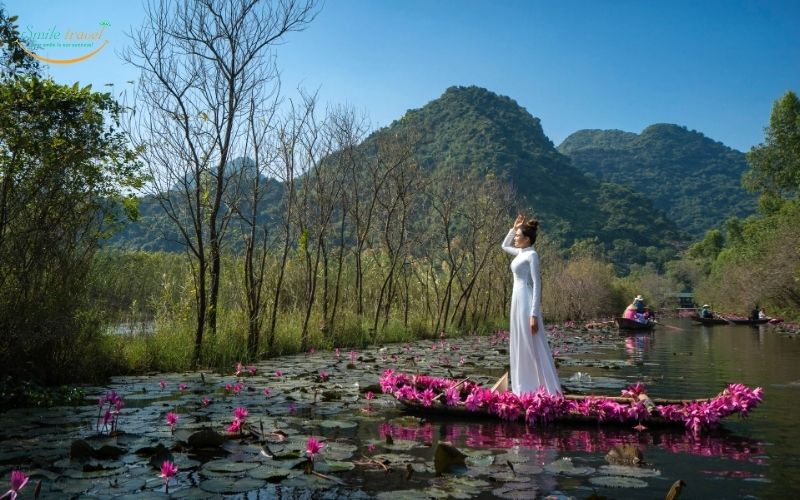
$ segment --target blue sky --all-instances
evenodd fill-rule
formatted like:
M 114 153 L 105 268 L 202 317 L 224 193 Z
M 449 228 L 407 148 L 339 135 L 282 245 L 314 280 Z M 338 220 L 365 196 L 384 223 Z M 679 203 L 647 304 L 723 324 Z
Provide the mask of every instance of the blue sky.
M 374 127 L 383 126 L 442 94 L 450 85 L 477 85 L 511 97 L 540 119 L 545 132 L 556 145 L 574 131 L 586 128 L 612 128 L 636 132 L 653 123 L 678 123 L 744 152 L 761 141 L 773 101 L 788 90 L 800 91 L 800 1 L 625 1 L 327 0 L 315 22 L 304 32 L 292 34 L 276 49 L 286 97 L 295 96 L 297 86 L 319 90 L 323 103 L 347 103 L 366 113 Z M 105 33 L 111 44 L 94 57 L 77 64 L 48 66 L 49 72 L 57 81 L 91 83 L 97 89 L 110 82 L 119 90 L 138 74 L 122 62 L 118 52 L 129 42 L 125 34 L 140 25 L 143 15 L 140 2 L 82 0 L 4 1 L 8 12 L 19 15 L 21 32 L 50 30 L 96 31 L 103 20 L 111 24 Z M 45 55 L 64 58 L 70 49 L 53 49 Z

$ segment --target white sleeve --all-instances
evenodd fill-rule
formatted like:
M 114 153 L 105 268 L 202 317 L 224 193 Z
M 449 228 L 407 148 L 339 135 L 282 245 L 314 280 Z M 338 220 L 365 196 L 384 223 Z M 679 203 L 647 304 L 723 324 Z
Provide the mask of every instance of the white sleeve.
M 537 318 L 541 317 L 541 290 L 542 286 L 541 281 L 541 277 L 539 267 L 539 257 L 537 252 L 531 251 L 530 264 L 532 284 L 533 291 L 532 296 L 530 316 L 536 316 Z
M 508 253 L 515 256 L 520 253 L 520 249 L 513 246 L 513 239 L 515 235 L 515 231 L 512 227 L 504 239 L 501 245 L 503 250 Z

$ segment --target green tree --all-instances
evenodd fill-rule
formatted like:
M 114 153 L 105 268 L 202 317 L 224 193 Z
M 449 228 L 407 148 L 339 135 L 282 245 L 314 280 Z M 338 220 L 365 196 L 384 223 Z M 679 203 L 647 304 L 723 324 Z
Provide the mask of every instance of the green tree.
M 22 37 L 21 37 L 16 24 L 17 16 L 8 16 L 3 7 L 0 5 L 0 75 L 4 78 L 22 74 L 38 74 L 40 68 L 38 62 L 27 54 L 18 43 Z
M 781 206 L 781 200 L 796 198 L 800 185 L 800 100 L 794 92 L 789 91 L 774 103 L 770 119 L 770 125 L 766 128 L 764 142 L 752 148 L 747 157 L 752 169 L 744 175 L 743 183 L 748 189 L 761 195 L 759 202 L 760 207 L 764 213 L 773 213 Z
M 85 330 L 86 274 L 100 240 L 136 209 L 124 192 L 139 185 L 138 166 L 124 136 L 113 128 L 120 110 L 109 94 L 92 92 L 90 87 L 67 86 L 33 75 L 16 75 L 0 81 L 0 291 L 0 364 L 6 371 L 46 379 L 53 374 L 52 366 L 71 362 L 78 351 L 75 336 Z M 31 367 L 40 368 L 40 372 L 31 372 Z

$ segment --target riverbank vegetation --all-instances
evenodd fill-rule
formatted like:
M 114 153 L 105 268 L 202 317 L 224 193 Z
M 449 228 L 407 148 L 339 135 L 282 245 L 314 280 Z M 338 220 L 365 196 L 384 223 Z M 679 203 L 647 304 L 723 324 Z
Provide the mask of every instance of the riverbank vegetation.
M 374 133 L 352 108 L 319 106 L 315 95 L 303 92 L 282 104 L 272 46 L 312 22 L 318 5 L 310 1 L 206 14 L 214 2 L 197 9 L 154 7 L 124 58 L 143 71 L 137 92 L 126 105 L 88 87 L 60 85 L 40 75 L 35 63 L 6 42 L 1 53 L 9 70 L 0 78 L 0 147 L 9 154 L 0 155 L 0 354 L 5 380 L 35 380 L 45 384 L 101 380 L 112 374 L 232 367 L 236 362 L 293 353 L 486 332 L 505 327 L 510 299 L 509 257 L 498 248 L 516 211 L 542 217 L 544 229 L 535 246 L 541 257 L 545 321 L 584 320 L 616 314 L 639 293 L 655 308 L 670 305 L 668 291 L 694 287 L 698 298 L 732 310 L 748 310 L 756 303 L 791 318 L 798 316 L 798 232 L 797 97 L 790 93 L 777 103 L 765 144 L 751 151 L 747 186 L 760 195 L 758 216 L 730 220 L 674 260 L 685 239 L 674 223 L 629 189 L 585 177 L 554 149 L 537 120 L 511 100 L 474 87 L 449 89 L 441 99 Z M 162 251 L 113 236 L 138 216 L 137 234 L 168 243 L 173 251 Z M 0 34 L 12 41 L 18 36 L 13 20 L 0 12 Z M 228 22 L 242 31 L 220 39 L 215 22 Z

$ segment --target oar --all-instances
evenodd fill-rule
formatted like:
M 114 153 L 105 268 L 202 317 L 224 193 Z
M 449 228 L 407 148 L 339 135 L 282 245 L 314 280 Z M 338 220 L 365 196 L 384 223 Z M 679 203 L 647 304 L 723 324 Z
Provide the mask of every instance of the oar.
M 452 389 L 458 388 L 460 386 L 464 383 L 469 380 L 469 378 L 465 378 L 453 386 L 452 385 Z M 432 401 L 437 401 L 440 397 L 444 395 L 444 392 L 441 393 L 434 397 Z
M 660 323 L 661 322 L 654 321 L 655 324 L 668 328 L 676 330 L 682 330 L 681 328 L 675 327 L 673 326 Z

